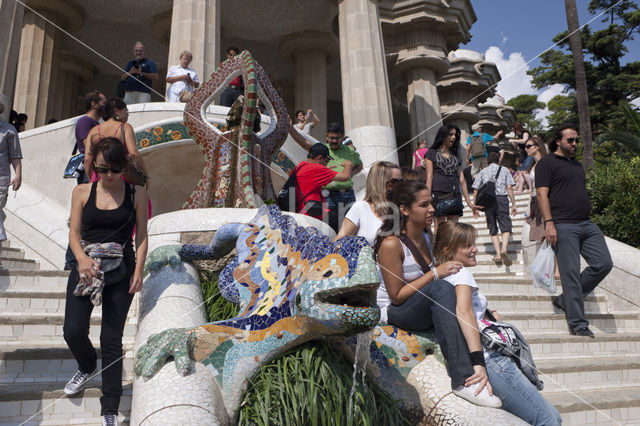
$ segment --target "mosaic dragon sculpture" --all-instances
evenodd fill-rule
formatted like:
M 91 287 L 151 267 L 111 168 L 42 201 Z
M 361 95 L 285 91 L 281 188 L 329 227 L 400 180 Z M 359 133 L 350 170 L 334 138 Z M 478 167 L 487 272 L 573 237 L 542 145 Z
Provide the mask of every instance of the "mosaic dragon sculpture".
M 205 159 L 205 163 L 201 178 L 182 208 L 231 207 L 240 207 L 253 208 L 261 205 L 264 200 L 276 198 L 271 180 L 270 167 L 273 155 L 279 149 L 286 139 L 288 130 L 288 116 L 284 103 L 262 67 L 254 60 L 249 51 L 243 51 L 240 55 L 222 62 L 209 79 L 196 89 L 190 101 L 186 104 L 184 112 L 185 125 L 193 139 L 203 152 Z M 205 120 L 206 109 L 213 97 L 226 88 L 231 80 L 242 74 L 245 88 L 241 125 L 227 132 L 223 133 Z M 270 127 L 259 135 L 253 133 L 253 125 L 256 115 L 258 98 L 262 101 L 270 118 Z
M 368 372 L 400 401 L 405 415 L 415 423 L 436 424 L 483 424 L 483 418 L 492 424 L 519 424 L 518 419 L 503 411 L 475 406 L 451 394 L 450 383 L 432 336 L 409 333 L 391 326 L 378 323 L 380 313 L 375 301 L 379 278 L 371 249 L 363 238 L 349 237 L 333 242 L 314 228 L 298 226 L 292 218 L 284 215 L 275 206 L 263 206 L 249 224 L 228 224 L 220 227 L 210 245 L 175 245 L 159 247 L 149 256 L 145 268 L 152 274 L 169 265 L 178 271 L 184 261 L 221 258 L 235 247 L 238 254 L 219 275 L 219 286 L 222 296 L 240 306 L 240 312 L 235 318 L 211 323 L 188 329 L 169 329 L 152 336 L 136 355 L 135 373 L 150 378 L 172 357 L 179 372 L 184 375 L 188 373 L 193 359 L 202 363 L 213 373 L 220 388 L 229 419 L 236 419 L 239 403 L 248 381 L 261 365 L 296 346 L 313 339 L 326 339 L 349 359 L 355 357 L 355 335 L 373 328 L 373 343 L 369 346 L 372 362 L 368 362 Z

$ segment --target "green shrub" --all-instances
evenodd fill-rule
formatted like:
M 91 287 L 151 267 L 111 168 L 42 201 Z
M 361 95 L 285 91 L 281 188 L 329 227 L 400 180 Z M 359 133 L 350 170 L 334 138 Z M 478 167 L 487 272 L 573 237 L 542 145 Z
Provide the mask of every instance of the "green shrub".
M 351 388 L 353 381 L 353 366 L 324 342 L 313 341 L 293 349 L 265 365 L 251 378 L 240 407 L 240 425 L 297 425 L 301 424 L 318 425 L 330 424 L 335 425 L 400 425 L 406 423 L 396 402 L 390 395 L 367 377 L 364 387 L 359 381 L 354 394 L 353 422 L 347 419 Z M 200 279 L 209 322 L 233 318 L 238 314 L 238 306 L 224 299 L 218 290 L 218 278 L 220 271 L 200 269 Z
M 618 240 L 634 247 L 640 248 L 640 157 L 625 159 L 613 155 L 608 163 L 596 163 L 587 176 L 587 187 L 592 201 L 592 219 L 608 237 Z
M 201 285 L 203 294 L 203 298 L 206 308 L 209 323 L 211 322 L 233 318 L 238 315 L 239 306 L 226 300 L 221 294 L 218 287 L 218 279 L 219 271 L 215 272 L 200 269 L 200 275 Z
M 368 377 L 363 387 L 359 375 L 354 396 L 353 419 L 347 419 L 348 415 L 353 374 L 353 366 L 324 342 L 314 341 L 293 349 L 265 365 L 251 378 L 240 407 L 239 425 L 326 425 L 397 425 L 406 424 L 396 401 Z

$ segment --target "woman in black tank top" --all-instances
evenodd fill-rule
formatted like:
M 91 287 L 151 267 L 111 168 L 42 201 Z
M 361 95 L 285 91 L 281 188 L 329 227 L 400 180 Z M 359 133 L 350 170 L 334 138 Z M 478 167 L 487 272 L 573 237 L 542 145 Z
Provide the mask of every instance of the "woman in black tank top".
M 87 282 L 97 275 L 98 263 L 84 252 L 81 240 L 91 243 L 117 243 L 123 246 L 123 260 L 128 274 L 117 283 L 105 283 L 102 293 L 102 315 L 100 341 L 102 356 L 102 383 L 101 412 L 104 425 L 117 425 L 118 409 L 122 392 L 122 337 L 127 315 L 134 293 L 140 291 L 142 286 L 142 274 L 147 251 L 147 195 L 144 187 L 134 187 L 124 182 L 121 174 L 127 163 L 127 155 L 121 142 L 114 138 L 104 138 L 91 148 L 95 161 L 94 169 L 99 175 L 99 180 L 94 183 L 79 185 L 73 190 L 69 244 L 78 262 L 69 275 L 65 310 L 64 337 L 78 364 L 78 370 L 65 387 L 65 394 L 72 395 L 83 389 L 94 375 L 97 365 L 97 355 L 89 336 L 90 317 L 94 306 L 89 296 L 75 296 L 74 291 L 80 281 Z M 132 239 L 134 225 L 136 230 L 136 250 L 134 254 Z

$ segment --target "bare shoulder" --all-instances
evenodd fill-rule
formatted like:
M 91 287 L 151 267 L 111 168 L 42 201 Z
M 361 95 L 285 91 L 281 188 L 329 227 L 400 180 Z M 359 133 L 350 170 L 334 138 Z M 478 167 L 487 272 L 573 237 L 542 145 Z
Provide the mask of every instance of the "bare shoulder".
M 72 195 L 72 200 L 81 200 L 83 204 L 84 205 L 88 199 L 91 189 L 91 183 L 84 183 L 86 184 L 81 184 L 76 186 L 73 190 Z
M 397 253 L 399 257 L 402 252 L 402 246 L 400 240 L 397 236 L 392 235 L 384 238 L 380 245 L 379 252 L 384 255 L 392 255 Z

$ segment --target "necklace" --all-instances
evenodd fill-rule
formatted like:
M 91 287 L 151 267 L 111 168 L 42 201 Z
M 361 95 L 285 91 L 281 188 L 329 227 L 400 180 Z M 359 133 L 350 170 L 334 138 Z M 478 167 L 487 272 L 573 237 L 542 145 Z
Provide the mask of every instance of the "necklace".
M 458 162 L 456 157 L 449 152 L 449 157 L 445 157 L 439 149 L 436 155 L 436 166 L 441 170 L 444 175 L 450 176 L 455 175 L 458 166 Z

